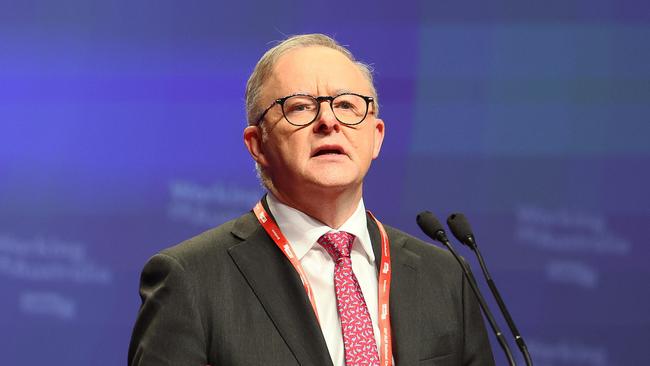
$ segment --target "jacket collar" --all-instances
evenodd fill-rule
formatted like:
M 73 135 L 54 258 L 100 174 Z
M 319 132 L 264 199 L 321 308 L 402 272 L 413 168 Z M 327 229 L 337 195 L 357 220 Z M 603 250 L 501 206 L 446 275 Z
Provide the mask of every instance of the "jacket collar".
M 325 341 L 316 318 L 297 273 L 289 262 L 264 230 L 253 213 L 249 212 L 236 221 L 231 232 L 242 241 L 228 249 L 229 254 L 254 292 L 282 338 L 283 338 L 300 365 L 332 365 Z M 269 212 L 265 197 L 261 201 L 265 209 Z

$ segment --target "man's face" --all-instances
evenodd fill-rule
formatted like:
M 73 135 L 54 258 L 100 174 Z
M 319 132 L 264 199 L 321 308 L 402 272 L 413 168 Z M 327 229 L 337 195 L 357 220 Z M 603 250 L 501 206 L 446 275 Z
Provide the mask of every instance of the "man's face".
M 359 189 L 373 159 L 378 156 L 384 135 L 384 123 L 373 115 L 374 106 L 370 105 L 368 114 L 361 124 L 353 126 L 343 125 L 336 119 L 328 102 L 320 104 L 320 112 L 315 121 L 308 126 L 298 127 L 290 124 L 284 119 L 281 106 L 277 104 L 267 113 L 263 123 L 266 133 L 258 142 L 259 152 L 255 154 L 247 140 L 247 145 L 253 156 L 271 179 L 276 190 L 284 194 L 299 189 L 332 189 L 336 190 Z M 371 89 L 368 81 L 357 66 L 338 51 L 323 47 L 306 47 L 289 51 L 279 58 L 272 74 L 263 87 L 260 104 L 266 108 L 275 99 L 297 93 L 303 93 L 315 96 L 335 96 L 343 92 L 351 92 L 371 96 Z M 248 131 L 255 129 L 261 134 L 258 127 L 247 127 Z

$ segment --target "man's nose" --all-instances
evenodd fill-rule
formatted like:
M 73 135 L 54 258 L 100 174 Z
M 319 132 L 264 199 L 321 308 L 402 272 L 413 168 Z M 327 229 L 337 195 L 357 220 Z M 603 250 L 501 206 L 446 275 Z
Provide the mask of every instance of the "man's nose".
M 314 123 L 314 132 L 321 132 L 319 133 L 335 131 L 336 132 L 340 131 L 341 123 L 337 119 L 333 112 L 330 102 L 325 100 L 320 103 L 320 109 L 316 119 Z

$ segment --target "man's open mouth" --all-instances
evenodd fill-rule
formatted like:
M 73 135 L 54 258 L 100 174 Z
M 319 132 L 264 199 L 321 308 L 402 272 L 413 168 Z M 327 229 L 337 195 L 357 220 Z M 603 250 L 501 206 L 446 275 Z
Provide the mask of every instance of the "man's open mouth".
M 321 150 L 317 152 L 314 156 L 329 155 L 337 155 L 342 154 L 342 152 L 338 150 L 331 150 L 327 149 L 325 150 Z
M 345 153 L 342 148 L 341 148 L 337 146 L 325 146 L 316 150 L 316 151 L 312 156 L 314 157 L 326 155 L 345 155 Z

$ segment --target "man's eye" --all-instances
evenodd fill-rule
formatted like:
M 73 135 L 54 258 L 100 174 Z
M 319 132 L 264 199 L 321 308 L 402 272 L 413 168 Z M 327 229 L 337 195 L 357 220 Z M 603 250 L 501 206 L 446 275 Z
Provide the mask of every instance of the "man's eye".
M 346 101 L 344 101 L 336 103 L 335 108 L 342 109 L 351 109 L 355 108 L 354 104 L 351 103 Z
M 291 112 L 309 111 L 313 109 L 313 105 L 304 103 L 300 104 L 292 104 L 288 106 L 288 111 Z

